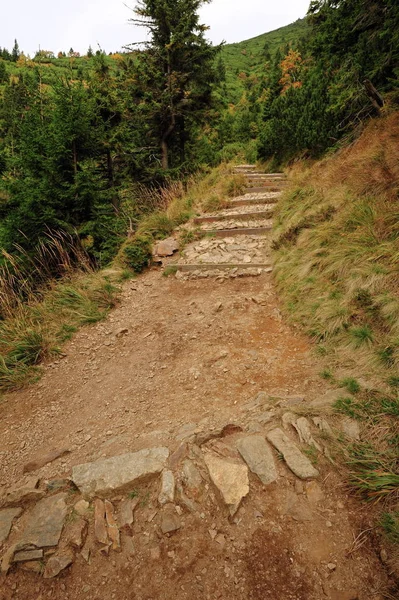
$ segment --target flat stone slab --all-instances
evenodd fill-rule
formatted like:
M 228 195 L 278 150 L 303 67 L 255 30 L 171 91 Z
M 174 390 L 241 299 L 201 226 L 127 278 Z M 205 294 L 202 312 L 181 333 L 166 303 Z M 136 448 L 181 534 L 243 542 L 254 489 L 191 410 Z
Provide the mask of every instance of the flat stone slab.
M 262 436 L 258 435 L 254 435 L 240 439 L 237 444 L 238 450 L 252 472 L 256 474 L 263 483 L 267 485 L 273 482 L 277 479 L 278 475 L 274 460 L 273 454 L 270 447 Z
M 161 506 L 165 504 L 174 502 L 175 492 L 175 478 L 173 472 L 169 470 L 165 470 L 162 472 L 161 483 L 161 488 L 160 493 L 158 497 L 158 501 Z
M 38 548 L 52 547 L 58 545 L 64 523 L 67 513 L 67 506 L 65 501 L 66 495 L 64 492 L 56 495 L 40 500 L 32 510 L 25 528 L 22 533 L 21 541 L 19 539 L 19 544 L 36 546 Z
M 84 464 L 73 467 L 72 474 L 72 480 L 82 493 L 87 497 L 99 496 L 104 497 L 115 492 L 119 493 L 130 490 L 138 481 L 148 479 L 161 473 L 165 466 L 169 455 L 169 450 L 165 447 L 147 449 L 110 458 L 91 463 Z
M 249 487 L 248 470 L 246 465 L 237 463 L 227 459 L 222 459 L 207 452 L 204 456 L 204 460 L 209 472 L 212 482 L 219 491 L 232 516 L 236 513 L 242 500 L 249 492 Z
M 8 509 L 0 510 L 0 545 L 4 543 L 8 537 L 12 526 L 13 520 L 21 515 L 23 509 L 19 508 L 10 508 Z
M 41 549 L 37 550 L 32 550 L 16 552 L 14 555 L 13 560 L 14 563 L 23 562 L 29 562 L 35 560 L 41 560 L 43 557 L 43 551 L 44 550 Z
M 273 445 L 283 456 L 285 461 L 292 472 L 298 477 L 302 479 L 309 479 L 318 477 L 319 473 L 313 466 L 310 461 L 291 440 L 281 429 L 277 428 L 267 433 L 267 438 Z

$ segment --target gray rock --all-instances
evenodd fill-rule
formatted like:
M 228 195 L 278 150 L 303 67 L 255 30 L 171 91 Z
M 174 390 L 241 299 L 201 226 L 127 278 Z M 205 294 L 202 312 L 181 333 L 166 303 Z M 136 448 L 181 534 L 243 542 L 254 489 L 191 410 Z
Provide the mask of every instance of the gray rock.
M 360 440 L 360 430 L 359 423 L 353 419 L 349 418 L 344 418 L 341 423 L 342 430 L 346 437 L 351 440 L 356 441 Z
M 160 493 L 158 497 L 158 501 L 160 505 L 164 505 L 168 503 L 173 503 L 175 495 L 175 478 L 173 472 L 169 470 L 163 470 L 161 478 L 161 488 Z
M 315 447 L 317 450 L 322 451 L 321 447 L 315 440 L 312 435 L 309 421 L 305 417 L 301 417 L 296 420 L 296 422 L 292 424 L 298 433 L 301 442 Z
M 10 508 L 8 509 L 0 510 L 0 545 L 4 543 L 8 537 L 12 526 L 13 520 L 21 515 L 23 509 L 19 508 Z
M 91 497 L 95 495 L 104 497 L 112 493 L 118 493 L 131 490 L 137 482 L 148 479 L 161 473 L 165 465 L 169 455 L 169 450 L 163 446 L 158 448 L 145 449 L 135 453 L 130 453 L 98 461 L 94 463 L 89 463 L 75 466 L 72 471 L 72 480 L 82 493 L 86 496 Z
M 158 242 L 154 250 L 154 255 L 162 257 L 172 256 L 175 252 L 179 250 L 179 245 L 177 241 L 173 238 L 168 238 L 159 242 Z
M 323 412 L 332 412 L 334 403 L 339 399 L 343 397 L 353 397 L 344 391 L 341 387 L 337 389 L 328 391 L 327 393 L 320 397 L 310 402 L 309 405 L 312 408 L 319 410 L 323 410 Z
M 310 461 L 281 429 L 277 428 L 267 433 L 267 438 L 283 456 L 288 466 L 295 475 L 302 479 L 316 478 L 320 474 L 313 466 Z
M 59 573 L 72 564 L 74 557 L 72 552 L 65 552 L 59 555 L 53 556 L 49 559 L 47 563 L 43 574 L 43 578 L 47 579 L 56 577 Z
M 238 450 L 252 472 L 256 474 L 265 485 L 269 484 L 275 481 L 278 476 L 272 451 L 262 436 L 255 435 L 243 438 L 238 441 L 237 446 Z
M 181 521 L 179 517 L 171 510 L 167 510 L 162 514 L 161 519 L 161 530 L 163 534 L 169 534 L 175 532 L 181 528 Z
M 65 502 L 66 494 L 62 493 L 40 500 L 30 513 L 29 518 L 20 540 L 20 544 L 31 545 L 41 548 L 56 546 L 59 541 L 67 513 L 67 506 Z
M 197 496 L 201 488 L 202 484 L 202 477 L 200 472 L 193 462 L 188 459 L 183 462 L 182 473 L 182 480 L 185 487 L 192 495 Z
M 242 500 L 249 492 L 249 487 L 248 470 L 245 464 L 234 462 L 228 459 L 222 459 L 207 452 L 204 456 L 204 460 L 207 466 L 211 479 L 213 483 L 220 493 L 224 502 L 227 506 L 232 517 L 238 509 Z
M 13 558 L 13 562 L 17 563 L 18 562 L 25 562 L 30 561 L 39 560 L 43 558 L 43 551 L 44 550 L 40 549 L 39 550 L 35 549 L 36 550 L 30 550 L 20 551 L 15 553 Z

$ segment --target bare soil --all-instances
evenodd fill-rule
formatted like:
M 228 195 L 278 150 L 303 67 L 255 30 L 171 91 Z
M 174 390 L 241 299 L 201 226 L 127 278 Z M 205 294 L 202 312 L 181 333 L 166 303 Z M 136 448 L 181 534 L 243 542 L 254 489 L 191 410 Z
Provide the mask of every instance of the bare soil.
M 39 473 L 43 480 L 69 476 L 73 465 L 157 445 L 176 450 L 186 431 L 203 430 L 234 423 L 256 429 L 245 406 L 260 390 L 277 397 L 301 396 L 310 402 L 328 390 L 318 374 L 323 365 L 313 355 L 308 340 L 283 320 L 270 274 L 217 282 L 212 279 L 182 281 L 163 277 L 160 270 L 151 270 L 141 277 L 125 284 L 120 304 L 104 322 L 82 330 L 64 347 L 65 357 L 47 365 L 41 382 L 1 400 L 1 484 L 6 487 L 22 479 L 24 464 L 54 448 L 68 447 L 72 453 L 42 468 Z M 348 495 L 339 471 L 328 459 L 318 459 L 323 500 L 315 503 L 301 482 L 279 461 L 279 481 L 266 488 L 251 473 L 251 491 L 232 521 L 209 484 L 198 501 L 204 512 L 182 514 L 182 529 L 169 537 L 159 533 L 155 483 L 142 487 L 131 542 L 122 539 L 122 552 L 110 552 L 109 557 L 94 551 L 89 565 L 78 555 L 73 565 L 54 580 L 43 580 L 40 575 L 16 569 L 0 581 L 0 600 L 86 599 L 91 600 L 225 599 L 256 600 L 379 600 L 392 597 L 393 586 L 381 562 L 372 536 L 371 514 Z M 355 541 L 366 530 L 361 547 Z

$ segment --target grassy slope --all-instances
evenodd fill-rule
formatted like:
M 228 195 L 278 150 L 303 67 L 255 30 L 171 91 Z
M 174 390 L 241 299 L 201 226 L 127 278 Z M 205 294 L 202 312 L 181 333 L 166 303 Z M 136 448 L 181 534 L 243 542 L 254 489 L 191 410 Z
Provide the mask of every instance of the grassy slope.
M 308 27 L 305 19 L 301 19 L 289 25 L 278 29 L 238 43 L 230 44 L 225 45 L 222 50 L 222 56 L 226 66 L 226 77 L 229 96 L 233 102 L 239 99 L 244 88 L 242 82 L 236 75 L 243 72 L 249 74 L 261 75 L 265 64 L 263 49 L 267 42 L 269 45 L 269 50 L 272 57 L 278 49 L 289 43 L 295 43 L 306 34 Z
M 344 449 L 350 467 L 352 487 L 367 500 L 378 501 L 386 512 L 381 522 L 392 541 L 399 543 L 399 512 L 396 507 L 399 496 L 399 185 L 399 111 L 371 121 L 356 142 L 314 165 L 298 165 L 291 171 L 291 183 L 279 205 L 275 223 L 275 279 L 287 312 L 295 322 L 299 322 L 318 343 L 317 351 L 329 358 L 330 369 L 321 375 L 352 392 L 336 404 L 336 410 L 365 423 L 362 441 Z M 399 573 L 399 551 L 395 568 Z

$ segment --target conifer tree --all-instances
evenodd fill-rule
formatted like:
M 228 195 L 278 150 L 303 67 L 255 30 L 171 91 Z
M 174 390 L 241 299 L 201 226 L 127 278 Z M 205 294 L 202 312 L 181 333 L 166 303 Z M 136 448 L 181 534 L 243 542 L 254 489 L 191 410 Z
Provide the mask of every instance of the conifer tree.
M 205 38 L 206 26 L 199 23 L 198 8 L 211 0 L 140 0 L 135 10 L 136 16 L 131 21 L 148 29 L 150 33 L 150 41 L 145 44 L 146 48 L 140 55 L 137 67 L 138 75 L 138 96 L 147 100 L 142 110 L 145 114 L 154 142 L 160 146 L 162 167 L 166 171 L 171 165 L 171 150 L 173 150 L 172 162 L 173 166 L 184 163 L 186 143 L 190 140 L 192 128 L 198 127 L 205 119 L 211 103 L 211 85 L 214 79 L 214 60 L 219 48 L 211 45 Z

